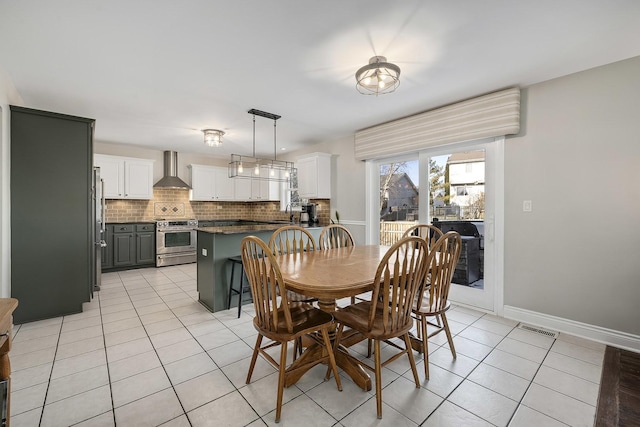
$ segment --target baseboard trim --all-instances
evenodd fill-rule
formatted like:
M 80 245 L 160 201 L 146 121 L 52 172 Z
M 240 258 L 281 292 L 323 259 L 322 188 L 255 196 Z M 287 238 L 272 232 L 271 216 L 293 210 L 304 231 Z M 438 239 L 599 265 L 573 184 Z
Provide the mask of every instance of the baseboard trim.
M 525 309 L 504 305 L 504 317 L 507 318 L 551 329 L 592 340 L 616 347 L 636 352 L 640 352 L 640 336 L 635 335 L 600 327 L 542 313 L 530 311 Z

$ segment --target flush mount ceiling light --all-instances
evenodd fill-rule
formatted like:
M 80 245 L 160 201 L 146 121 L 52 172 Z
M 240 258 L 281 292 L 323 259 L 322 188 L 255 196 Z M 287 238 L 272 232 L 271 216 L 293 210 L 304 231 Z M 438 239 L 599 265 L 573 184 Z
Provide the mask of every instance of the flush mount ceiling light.
M 211 147 L 216 146 L 220 146 L 222 143 L 222 136 L 226 133 L 222 131 L 214 129 L 203 129 L 204 137 L 204 142 L 206 145 Z
M 386 56 L 375 56 L 370 59 L 368 64 L 360 68 L 355 75 L 357 81 L 356 88 L 361 94 L 372 95 L 379 95 L 394 92 L 399 85 L 400 68 L 395 64 L 387 62 Z
M 246 178 L 263 181 L 269 181 L 288 182 L 294 174 L 295 169 L 293 162 L 284 161 L 276 159 L 276 121 L 282 116 L 254 109 L 252 109 L 247 112 L 253 115 L 253 152 L 252 156 L 246 156 L 235 154 L 231 154 L 231 160 L 228 165 L 228 174 L 230 178 Z M 274 155 L 273 159 L 257 158 L 255 154 L 255 116 L 265 117 L 274 121 Z

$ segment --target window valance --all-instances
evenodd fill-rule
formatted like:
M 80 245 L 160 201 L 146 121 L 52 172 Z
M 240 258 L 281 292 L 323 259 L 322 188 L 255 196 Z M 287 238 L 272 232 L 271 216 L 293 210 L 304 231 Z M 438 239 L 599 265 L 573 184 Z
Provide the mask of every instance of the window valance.
M 519 133 L 520 126 L 520 88 L 511 88 L 453 104 L 358 131 L 355 136 L 355 158 L 361 160 L 382 158 L 452 143 Z

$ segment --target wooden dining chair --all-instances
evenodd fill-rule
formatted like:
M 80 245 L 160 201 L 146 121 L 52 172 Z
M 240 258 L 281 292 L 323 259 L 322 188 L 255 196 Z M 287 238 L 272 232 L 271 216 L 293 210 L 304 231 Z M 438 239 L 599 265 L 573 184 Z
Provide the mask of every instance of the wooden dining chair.
M 406 237 L 414 235 L 422 238 L 426 240 L 430 248 L 444 233 L 437 227 L 429 224 L 418 224 L 408 229 L 404 232 L 402 237 Z
M 255 236 L 248 236 L 243 239 L 241 245 L 241 254 L 246 274 L 251 287 L 255 309 L 254 326 L 258 333 L 247 377 L 246 384 L 250 383 L 258 354 L 262 355 L 267 361 L 277 368 L 279 372 L 275 421 L 279 422 L 281 414 L 283 390 L 289 375 L 299 375 L 299 367 L 311 367 L 321 362 L 328 363 L 335 376 L 338 389 L 342 392 L 342 388 L 328 331 L 333 325 L 332 315 L 307 304 L 290 305 L 279 266 L 271 249 L 262 240 Z M 326 348 L 326 356 L 296 367 L 292 372 L 287 370 L 287 346 L 290 341 L 295 341 L 302 336 L 306 336 L 322 345 Z M 277 345 L 281 346 L 279 363 L 265 351 Z M 265 337 L 272 341 L 263 346 L 262 341 Z M 317 335 L 313 332 L 320 332 L 321 338 Z
M 287 254 L 299 253 L 317 250 L 317 245 L 313 236 L 304 228 L 294 225 L 289 225 L 281 227 L 274 231 L 269 241 L 269 247 L 275 256 Z M 311 298 L 306 296 L 292 291 L 288 291 L 288 297 L 290 302 L 313 302 L 318 300 L 315 298 Z
M 347 228 L 339 224 L 330 224 L 322 229 L 319 238 L 319 246 L 320 250 L 354 246 L 355 242 L 353 236 Z
M 421 387 L 417 372 L 410 340 L 409 331 L 413 327 L 412 308 L 419 289 L 423 283 L 426 272 L 428 249 L 425 239 L 413 236 L 402 239 L 393 245 L 385 254 L 379 264 L 372 286 L 372 297 L 370 301 L 363 301 L 335 311 L 334 316 L 339 325 L 334 344 L 334 351 L 336 351 L 342 339 L 347 339 L 355 333 L 360 333 L 366 338 L 374 341 L 374 367 L 350 356 L 355 362 L 375 373 L 377 410 L 377 417 L 382 419 L 382 389 L 381 368 L 405 354 L 409 359 L 416 386 Z M 380 341 L 386 341 L 401 350 L 383 362 L 381 360 Z M 404 349 L 389 339 L 401 337 L 405 341 Z M 344 333 L 345 326 L 351 329 Z M 331 372 L 327 371 L 327 379 Z
M 416 299 L 413 309 L 413 314 L 419 323 L 418 327 L 420 331 L 425 372 L 425 378 L 429 380 L 428 349 L 428 339 L 444 330 L 454 359 L 456 358 L 456 353 L 445 312 L 451 307 L 448 298 L 452 278 L 460 255 L 462 242 L 460 234 L 452 231 L 446 233 L 435 242 L 431 247 L 428 258 L 428 275 Z M 426 319 L 434 317 L 438 319 L 437 324 Z M 431 332 L 427 332 L 427 325 L 436 329 Z

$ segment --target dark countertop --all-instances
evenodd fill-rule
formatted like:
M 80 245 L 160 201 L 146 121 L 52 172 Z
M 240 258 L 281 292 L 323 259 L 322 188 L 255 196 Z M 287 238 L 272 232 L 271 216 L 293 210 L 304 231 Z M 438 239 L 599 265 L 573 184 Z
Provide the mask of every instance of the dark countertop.
M 281 223 L 262 223 L 238 225 L 221 226 L 211 227 L 198 227 L 197 230 L 203 232 L 214 234 L 236 234 L 249 233 L 261 231 L 273 231 L 285 225 L 291 224 L 287 222 L 283 222 Z M 302 224 L 303 228 L 315 229 L 322 228 L 326 225 L 324 224 L 314 224 L 312 225 Z M 290 225 L 302 225 L 300 224 L 296 223 Z

